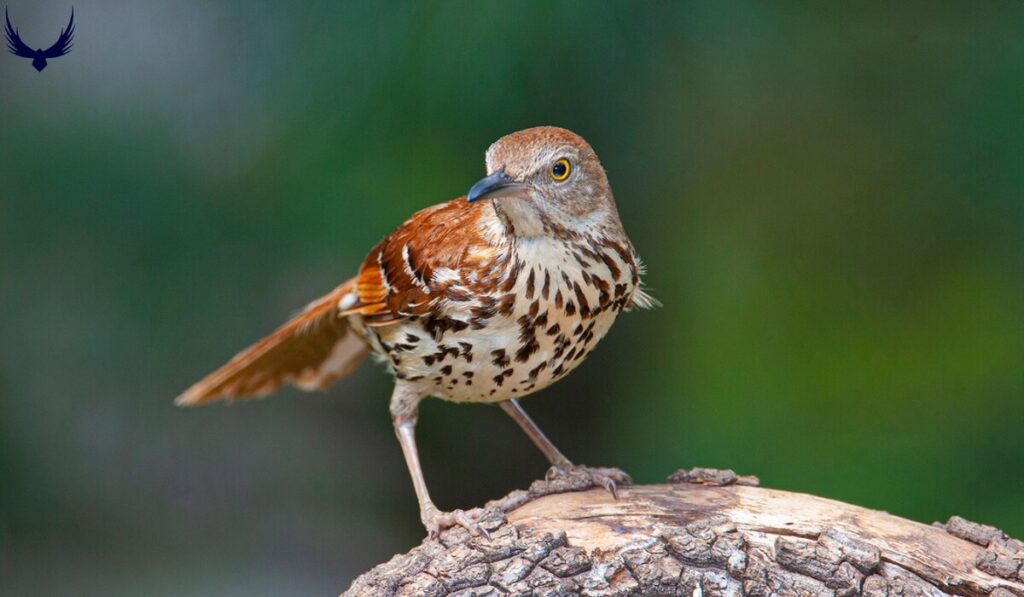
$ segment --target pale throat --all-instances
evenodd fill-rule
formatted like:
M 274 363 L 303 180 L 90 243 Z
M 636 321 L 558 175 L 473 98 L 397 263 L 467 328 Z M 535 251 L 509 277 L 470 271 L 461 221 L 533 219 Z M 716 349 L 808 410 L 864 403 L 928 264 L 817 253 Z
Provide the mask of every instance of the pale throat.
M 536 206 L 529 199 L 514 197 L 503 200 L 495 201 L 494 205 L 496 211 L 505 224 L 511 227 L 516 237 L 534 237 L 545 234 L 544 222 Z

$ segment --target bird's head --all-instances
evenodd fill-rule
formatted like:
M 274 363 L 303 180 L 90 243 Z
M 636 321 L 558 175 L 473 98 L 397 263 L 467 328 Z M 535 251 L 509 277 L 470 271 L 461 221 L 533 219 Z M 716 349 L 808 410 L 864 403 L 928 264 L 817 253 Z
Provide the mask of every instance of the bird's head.
M 583 138 L 565 129 L 545 126 L 527 129 L 504 136 L 489 147 L 486 153 L 487 176 L 472 186 L 467 195 L 468 202 L 490 200 L 498 214 L 516 236 L 526 237 L 565 232 L 592 233 L 621 231 L 621 226 L 606 174 L 592 148 Z

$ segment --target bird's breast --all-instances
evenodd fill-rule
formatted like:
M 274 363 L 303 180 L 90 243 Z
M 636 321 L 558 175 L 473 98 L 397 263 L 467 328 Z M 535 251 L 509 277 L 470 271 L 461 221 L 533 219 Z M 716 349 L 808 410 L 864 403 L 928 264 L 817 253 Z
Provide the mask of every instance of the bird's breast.
M 558 380 L 580 364 L 608 330 L 633 293 L 637 277 L 627 244 L 585 239 L 570 241 L 540 239 L 516 244 L 500 274 L 484 287 L 473 282 L 486 277 L 483 273 L 447 271 L 446 275 L 460 275 L 459 283 L 449 285 L 448 293 L 434 302 L 426 315 L 407 317 L 390 325 L 367 328 L 368 339 L 376 352 L 387 362 L 397 378 L 418 385 L 424 394 L 460 402 L 495 402 L 532 393 Z

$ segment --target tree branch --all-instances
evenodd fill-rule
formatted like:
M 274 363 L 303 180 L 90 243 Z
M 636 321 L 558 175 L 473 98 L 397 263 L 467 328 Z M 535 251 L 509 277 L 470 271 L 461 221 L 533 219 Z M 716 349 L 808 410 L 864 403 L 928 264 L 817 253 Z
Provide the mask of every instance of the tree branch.
M 461 597 L 493 595 L 841 595 L 948 595 L 1024 597 L 1024 544 L 993 528 L 953 517 L 947 523 L 928 526 L 884 513 L 810 495 L 760 488 L 754 477 L 740 477 L 729 471 L 697 469 L 673 473 L 668 484 L 620 488 L 618 500 L 601 489 L 585 489 L 589 481 L 579 476 L 533 483 L 529 491 L 518 491 L 489 504 L 481 525 L 491 536 L 473 537 L 461 527 L 450 530 L 360 576 L 344 595 L 457 595 Z

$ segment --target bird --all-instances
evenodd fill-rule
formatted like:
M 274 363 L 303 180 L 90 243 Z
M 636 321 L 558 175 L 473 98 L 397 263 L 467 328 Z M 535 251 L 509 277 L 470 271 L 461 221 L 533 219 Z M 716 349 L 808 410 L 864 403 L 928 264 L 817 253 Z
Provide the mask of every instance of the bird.
M 62 29 L 58 39 L 54 44 L 45 50 L 39 49 L 33 50 L 22 41 L 17 30 L 11 23 L 8 11 L 5 7 L 5 16 L 6 22 L 5 33 L 9 51 L 16 56 L 32 59 L 32 66 L 40 72 L 47 67 L 47 59 L 52 59 L 66 55 L 71 50 L 74 31 L 74 12 L 73 7 L 67 28 Z
M 388 407 L 420 507 L 420 518 L 430 537 L 458 524 L 478 535 L 481 509 L 441 511 L 430 498 L 414 438 L 420 401 L 432 396 L 455 403 L 496 403 L 517 423 L 551 463 L 550 476 L 583 473 L 592 486 L 602 486 L 615 493 L 616 483 L 628 484 L 632 480 L 620 469 L 577 466 L 559 451 L 522 408 L 519 400 L 570 374 L 588 356 L 622 311 L 659 306 L 640 281 L 645 268 L 624 230 L 606 174 L 594 150 L 581 136 L 562 128 L 541 125 L 498 138 L 485 152 L 486 174 L 462 196 L 418 211 L 369 251 L 356 275 L 305 307 L 298 315 L 186 390 L 175 400 L 179 406 L 201 405 L 220 398 L 232 400 L 272 393 L 287 383 L 304 390 L 322 390 L 355 369 L 371 353 L 391 371 L 395 382 Z

